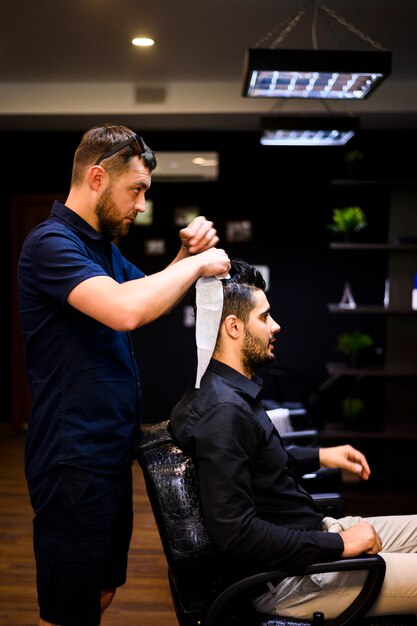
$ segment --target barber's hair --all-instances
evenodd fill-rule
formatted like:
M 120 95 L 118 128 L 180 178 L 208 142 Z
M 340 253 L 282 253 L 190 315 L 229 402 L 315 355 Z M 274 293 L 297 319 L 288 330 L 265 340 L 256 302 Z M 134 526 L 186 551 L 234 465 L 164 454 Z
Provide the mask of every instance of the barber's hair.
M 85 132 L 75 153 L 73 163 L 71 185 L 76 185 L 81 183 L 86 168 L 96 163 L 97 160 L 118 144 L 130 138 L 135 138 L 135 132 L 125 126 L 110 124 L 94 127 Z M 110 177 L 112 178 L 121 174 L 128 168 L 129 160 L 134 154 L 138 154 L 148 168 L 152 171 L 156 168 L 157 162 L 154 152 L 147 146 L 143 143 L 145 150 L 140 153 L 132 145 L 128 145 L 107 159 L 100 163 L 106 170 Z
M 255 305 L 253 298 L 253 292 L 258 289 L 265 292 L 266 284 L 262 275 L 255 267 L 240 259 L 231 259 L 231 267 L 229 271 L 230 278 L 222 280 L 224 297 L 221 324 L 228 315 L 236 315 L 243 323 L 247 323 L 249 316 Z

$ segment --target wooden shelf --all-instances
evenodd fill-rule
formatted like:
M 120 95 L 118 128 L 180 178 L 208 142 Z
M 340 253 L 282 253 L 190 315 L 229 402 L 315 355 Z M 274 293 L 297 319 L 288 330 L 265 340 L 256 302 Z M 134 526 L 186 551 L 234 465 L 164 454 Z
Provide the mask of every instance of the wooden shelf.
M 331 249 L 340 250 L 355 250 L 378 251 L 395 251 L 402 252 L 413 251 L 417 251 L 417 244 L 406 244 L 384 243 L 366 243 L 344 242 L 332 242 L 328 245 Z
M 404 432 L 363 431 L 355 430 L 331 430 L 324 429 L 318 433 L 319 442 L 324 442 L 338 440 L 348 441 L 355 440 L 372 440 L 390 441 L 417 440 L 417 432 L 404 431 Z
M 384 314 L 388 315 L 392 314 L 405 315 L 417 315 L 417 310 L 406 307 L 386 307 L 382 305 L 356 305 L 355 307 L 345 306 L 335 303 L 331 303 L 327 305 L 328 309 L 331 313 L 358 314 Z
M 326 366 L 327 372 L 332 376 L 359 376 L 393 378 L 398 377 L 402 378 L 407 377 L 417 377 L 417 370 L 409 369 L 389 369 L 385 367 L 378 367 L 366 366 L 358 368 L 349 367 L 342 363 L 327 363 Z
M 396 180 L 390 180 L 350 179 L 335 179 L 330 182 L 330 186 L 338 186 L 342 187 L 344 186 L 349 187 L 347 186 L 367 187 L 365 186 L 373 187 L 371 186 L 378 187 L 387 188 L 396 187 L 400 188 L 413 187 L 417 187 L 417 181 L 413 180 L 404 181 Z

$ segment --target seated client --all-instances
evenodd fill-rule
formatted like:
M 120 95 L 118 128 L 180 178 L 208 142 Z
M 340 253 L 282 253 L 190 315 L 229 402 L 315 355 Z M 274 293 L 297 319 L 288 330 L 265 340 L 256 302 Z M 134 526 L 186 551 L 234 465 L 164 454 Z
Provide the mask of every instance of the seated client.
M 279 325 L 271 316 L 263 278 L 257 269 L 240 260 L 233 260 L 228 279 L 200 279 L 196 285 L 196 326 L 197 346 L 201 345 L 196 385 L 185 393 L 172 412 L 169 427 L 176 442 L 194 461 L 199 481 L 204 519 L 212 542 L 227 560 L 238 568 L 248 566 L 260 569 L 300 566 L 368 553 L 381 555 L 386 562 L 386 576 L 381 592 L 369 615 L 412 613 L 417 615 L 417 515 L 364 518 L 355 515 L 337 519 L 326 517 L 296 478 L 321 467 L 340 468 L 352 472 L 367 480 L 371 473 L 365 456 L 351 445 L 317 448 L 286 448 L 259 400 L 262 382 L 255 374 L 257 368 L 273 360 Z M 324 597 L 327 619 L 337 616 L 360 591 L 366 572 L 354 571 L 301 576 L 265 586 L 265 591 L 254 600 L 254 607 L 261 612 L 307 618 L 316 610 L 322 610 Z M 208 366 L 202 363 L 204 356 Z

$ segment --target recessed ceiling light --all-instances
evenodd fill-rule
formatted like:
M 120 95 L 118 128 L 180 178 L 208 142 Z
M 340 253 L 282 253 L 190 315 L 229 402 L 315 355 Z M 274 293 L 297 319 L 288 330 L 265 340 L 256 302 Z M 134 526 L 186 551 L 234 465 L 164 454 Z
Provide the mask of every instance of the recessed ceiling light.
M 146 37 L 137 37 L 133 39 L 131 43 L 136 46 L 143 47 L 148 47 L 154 45 L 154 40 L 150 38 Z

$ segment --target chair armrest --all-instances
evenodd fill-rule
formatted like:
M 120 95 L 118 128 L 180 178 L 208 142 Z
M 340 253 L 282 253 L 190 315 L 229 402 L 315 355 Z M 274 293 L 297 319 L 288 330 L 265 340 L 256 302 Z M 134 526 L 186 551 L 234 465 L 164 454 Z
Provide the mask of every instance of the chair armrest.
M 331 562 L 314 564 L 303 568 L 285 570 L 281 569 L 253 574 L 231 584 L 218 595 L 210 606 L 204 621 L 204 626 L 227 626 L 227 616 L 228 612 L 225 608 L 232 605 L 246 592 L 246 597 L 251 588 L 270 581 L 278 581 L 291 576 L 307 575 L 326 572 L 368 570 L 368 575 L 360 592 L 350 605 L 335 618 L 326 622 L 326 626 L 344 626 L 351 623 L 355 620 L 359 620 L 363 618 L 374 603 L 380 591 L 384 580 L 386 567 L 385 561 L 378 555 L 362 555 L 358 557 L 342 559 Z
M 280 434 L 283 441 L 287 446 L 291 444 L 300 445 L 306 445 L 313 446 L 317 445 L 318 437 L 318 431 L 314 429 L 305 430 L 293 431 Z
M 344 497 L 340 493 L 336 492 L 328 492 L 326 493 L 317 493 L 311 494 L 313 499 L 318 506 L 323 510 L 326 515 L 336 518 L 340 518 L 345 516 L 346 510 L 346 502 Z

